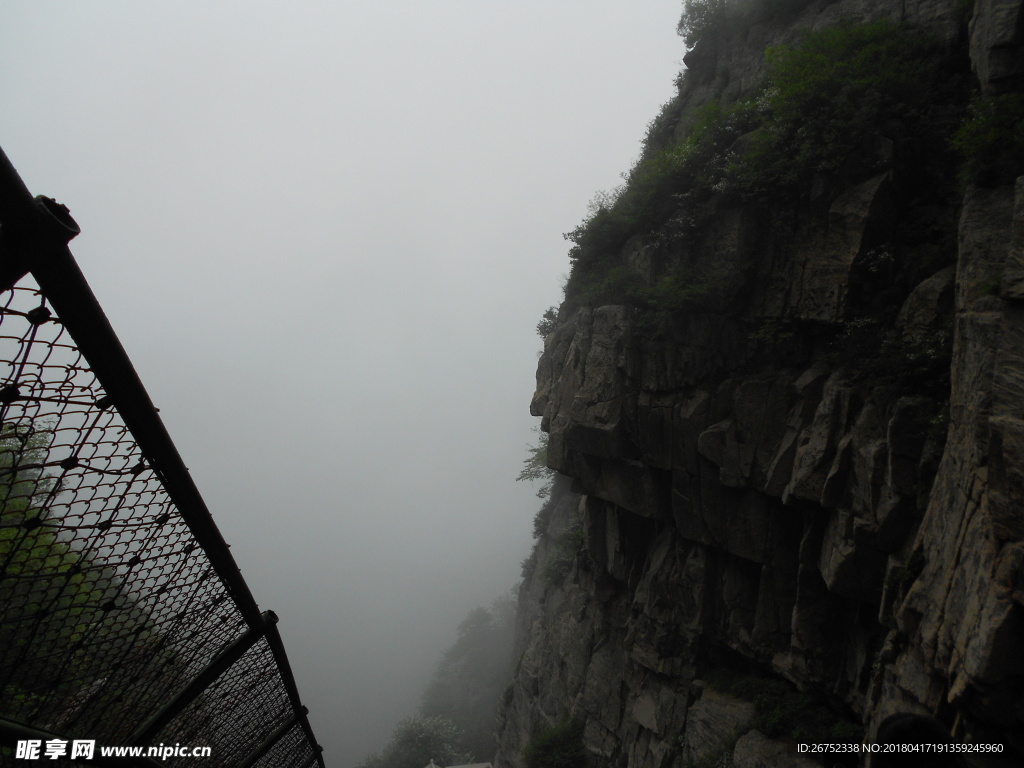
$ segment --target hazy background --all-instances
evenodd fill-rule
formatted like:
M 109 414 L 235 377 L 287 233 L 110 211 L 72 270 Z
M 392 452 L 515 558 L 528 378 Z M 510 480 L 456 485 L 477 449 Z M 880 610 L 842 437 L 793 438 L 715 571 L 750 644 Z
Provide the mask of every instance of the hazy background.
M 594 192 L 615 186 L 636 156 L 646 124 L 672 93 L 684 46 L 674 32 L 680 0 L 477 0 L 305 2 L 73 2 L 6 0 L 0 6 L 0 143 L 32 191 L 67 204 L 84 231 L 71 247 L 139 371 L 262 608 L 275 609 L 299 687 L 329 767 L 347 768 L 384 743 L 397 720 L 414 712 L 423 686 L 466 612 L 512 587 L 531 543 L 534 490 L 516 481 L 535 420 L 527 413 L 540 341 L 533 329 L 546 307 L 558 303 L 568 262 L 562 234 L 578 225 Z

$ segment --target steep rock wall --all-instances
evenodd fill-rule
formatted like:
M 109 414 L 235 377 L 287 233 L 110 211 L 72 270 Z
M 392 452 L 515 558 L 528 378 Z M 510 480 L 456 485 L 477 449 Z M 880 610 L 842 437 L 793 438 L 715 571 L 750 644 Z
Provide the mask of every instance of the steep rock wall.
M 868 180 L 812 193 L 805 211 L 716 200 L 711 225 L 689 257 L 715 270 L 717 289 L 698 306 L 656 324 L 630 306 L 564 304 L 540 361 L 532 410 L 549 434 L 549 464 L 572 480 L 579 497 L 566 495 L 555 511 L 521 595 L 516 673 L 499 717 L 497 765 L 518 766 L 529 740 L 547 726 L 570 717 L 583 725 L 583 744 L 596 765 L 665 768 L 731 754 L 736 765 L 801 765 L 785 732 L 765 735 L 765 713 L 756 711 L 750 685 L 783 680 L 834 716 L 833 733 L 870 737 L 883 717 L 900 711 L 936 715 L 959 739 L 1002 742 L 1018 758 L 1024 746 L 1024 341 L 1024 177 L 1015 184 L 928 196 L 903 177 L 896 161 Z M 902 2 L 814 2 L 781 18 L 754 12 L 748 23 L 703 40 L 687 55 L 681 124 L 706 100 L 739 95 L 763 76 L 765 46 L 796 39 L 797 30 L 890 15 L 964 53 L 983 90 L 1018 85 L 1024 68 L 1021 2 L 979 0 L 966 28 L 961 3 Z M 946 330 L 953 339 L 948 383 L 920 382 L 910 387 L 879 369 L 906 361 L 857 362 L 857 353 L 936 356 Z M 630 239 L 621 261 L 649 280 L 673 258 L 671 241 L 653 232 Z M 580 518 L 584 537 L 568 575 L 553 576 L 544 566 L 554 540 Z M 927 268 L 893 262 L 886 244 L 901 237 L 904 253 L 928 253 Z M 850 320 L 882 306 L 887 342 L 870 344 L 876 327 Z M 724 683 L 721 672 L 743 676 L 747 686 Z M 920 234 L 900 234 L 912 219 Z

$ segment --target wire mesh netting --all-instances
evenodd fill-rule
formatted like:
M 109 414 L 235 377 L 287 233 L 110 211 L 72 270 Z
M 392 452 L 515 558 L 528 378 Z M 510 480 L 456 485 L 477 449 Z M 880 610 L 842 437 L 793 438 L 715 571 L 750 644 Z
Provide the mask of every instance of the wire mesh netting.
M 52 306 L 29 277 L 0 298 L 0 716 L 53 733 L 95 740 L 100 745 L 129 745 L 145 723 L 201 673 L 226 646 L 252 628 L 226 580 L 168 492 L 166 477 L 150 463 L 109 397 Z M 212 748 L 207 766 L 239 766 L 287 722 L 305 718 L 289 694 L 290 674 L 266 638 L 257 641 L 149 740 L 149 744 L 185 744 Z M 297 721 L 254 765 L 303 767 L 320 759 L 310 732 Z M 192 765 L 188 758 L 171 758 L 164 765 Z

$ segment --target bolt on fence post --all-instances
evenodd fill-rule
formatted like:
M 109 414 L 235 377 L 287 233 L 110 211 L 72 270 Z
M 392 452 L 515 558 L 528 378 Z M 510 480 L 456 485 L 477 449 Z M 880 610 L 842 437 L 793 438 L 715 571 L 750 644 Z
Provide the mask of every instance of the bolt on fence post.
M 0 291 L 8 290 L 30 271 L 33 261 L 48 261 L 55 249 L 66 249 L 67 245 L 81 230 L 65 206 L 52 199 L 41 196 L 34 198 L 4 152 L 0 147 Z

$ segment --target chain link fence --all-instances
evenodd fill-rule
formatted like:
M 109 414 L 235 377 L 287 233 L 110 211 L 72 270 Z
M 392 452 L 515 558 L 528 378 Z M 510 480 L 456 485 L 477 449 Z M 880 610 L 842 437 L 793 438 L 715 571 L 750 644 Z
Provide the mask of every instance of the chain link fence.
M 0 765 L 29 765 L 14 750 L 18 740 L 57 744 L 58 758 L 45 764 L 307 768 L 324 763 L 299 698 L 272 612 L 261 613 L 135 372 L 66 246 L 78 229 L 65 208 L 46 198 L 32 198 L 0 151 L 0 745 Z M 128 761 L 100 755 L 100 745 L 209 747 L 209 757 L 173 756 Z M 91 739 L 97 746 L 91 759 L 76 763 L 59 743 Z

